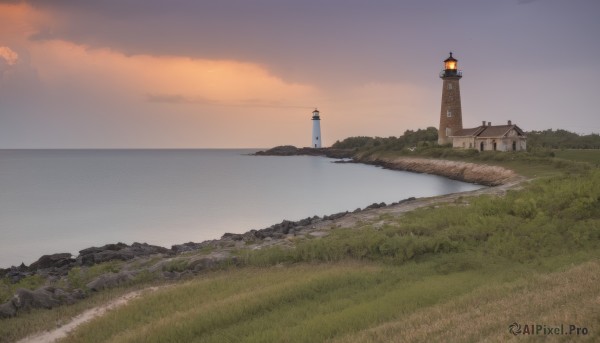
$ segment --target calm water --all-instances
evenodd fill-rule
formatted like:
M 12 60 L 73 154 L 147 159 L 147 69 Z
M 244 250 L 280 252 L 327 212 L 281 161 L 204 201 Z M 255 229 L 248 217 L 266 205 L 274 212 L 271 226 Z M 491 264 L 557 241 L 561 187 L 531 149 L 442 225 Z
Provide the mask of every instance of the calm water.
M 262 157 L 245 155 L 256 150 L 0 150 L 0 267 L 32 262 L 44 254 L 63 252 L 75 253 L 83 248 L 117 242 L 145 242 L 169 247 L 173 244 L 218 238 L 225 232 L 241 233 L 251 229 L 261 229 L 285 219 L 296 220 L 314 215 L 323 215 L 366 206 L 374 202 L 393 202 L 409 197 L 430 196 L 476 189 L 480 186 L 450 180 L 435 176 L 386 170 L 367 165 L 331 163 L 331 159 L 305 156 L 283 157 Z

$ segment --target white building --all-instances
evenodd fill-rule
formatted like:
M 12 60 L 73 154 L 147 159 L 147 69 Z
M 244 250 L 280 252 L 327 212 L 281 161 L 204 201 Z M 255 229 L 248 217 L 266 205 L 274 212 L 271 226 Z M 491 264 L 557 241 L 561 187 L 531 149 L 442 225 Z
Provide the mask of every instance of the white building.
M 526 135 L 520 128 L 509 120 L 507 125 L 500 125 L 492 126 L 490 121 L 486 124 L 484 120 L 480 127 L 465 129 L 460 129 L 451 136 L 453 148 L 457 148 L 476 149 L 480 151 L 492 150 L 495 151 L 522 151 L 526 150 Z
M 312 143 L 311 147 L 316 148 L 321 148 L 322 146 L 322 141 L 320 125 L 320 117 L 318 109 L 315 109 L 312 113 L 313 128 L 312 131 Z

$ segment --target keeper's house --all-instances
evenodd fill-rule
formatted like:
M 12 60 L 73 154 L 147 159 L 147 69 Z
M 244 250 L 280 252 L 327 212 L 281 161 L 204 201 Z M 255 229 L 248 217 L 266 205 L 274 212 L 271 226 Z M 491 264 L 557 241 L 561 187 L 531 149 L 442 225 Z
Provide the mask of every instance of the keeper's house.
M 481 126 L 474 128 L 460 129 L 453 133 L 450 137 L 454 148 L 476 149 L 480 151 L 517 151 L 526 150 L 526 135 L 520 128 L 509 120 L 507 125 L 498 125 L 492 126 L 490 122 L 486 124 L 484 120 Z

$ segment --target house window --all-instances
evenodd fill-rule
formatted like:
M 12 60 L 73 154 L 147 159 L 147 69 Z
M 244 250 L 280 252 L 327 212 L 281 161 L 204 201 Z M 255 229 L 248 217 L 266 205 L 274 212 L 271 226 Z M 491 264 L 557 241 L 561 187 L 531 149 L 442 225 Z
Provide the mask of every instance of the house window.
M 446 128 L 446 136 L 450 136 L 451 134 L 451 128 Z
M 448 85 L 448 89 L 451 90 L 452 90 L 452 85 L 450 82 Z
M 452 113 L 451 110 L 447 110 L 447 117 L 452 117 Z

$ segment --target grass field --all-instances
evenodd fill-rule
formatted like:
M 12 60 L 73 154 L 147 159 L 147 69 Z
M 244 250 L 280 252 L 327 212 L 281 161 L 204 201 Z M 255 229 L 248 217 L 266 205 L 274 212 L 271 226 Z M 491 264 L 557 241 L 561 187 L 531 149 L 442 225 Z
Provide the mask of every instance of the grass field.
M 420 209 L 399 217 L 378 218 L 379 225 L 361 222 L 361 228 L 335 229 L 326 237 L 297 240 L 294 249 L 271 248 L 254 251 L 239 251 L 238 257 L 242 265 L 208 273 L 147 295 L 78 328 L 63 342 L 387 342 L 488 341 L 492 342 L 553 340 L 560 341 L 599 341 L 600 318 L 600 170 L 581 161 L 593 162 L 597 155 L 564 149 L 560 158 L 547 158 L 536 164 L 528 156 L 509 159 L 492 155 L 484 158 L 498 165 L 513 166 L 523 174 L 533 173 L 547 176 L 527 183 L 522 190 L 509 192 L 503 197 L 464 198 L 441 207 Z M 104 301 L 125 291 L 117 289 L 84 303 L 48 311 L 38 311 L 1 323 L 0 337 L 20 337 L 44 320 L 61 321 L 84 307 Z M 573 324 L 587 329 L 588 335 L 570 336 L 512 336 L 507 328 L 512 322 L 552 326 Z
M 600 149 L 566 149 L 564 150 L 555 150 L 554 152 L 556 157 L 558 158 L 590 163 L 596 166 L 600 166 Z
M 592 326 L 598 303 L 588 301 L 600 297 L 600 262 L 594 261 L 546 275 L 531 271 L 524 265 L 515 269 L 506 267 L 459 272 L 441 275 L 431 268 L 432 264 L 419 265 L 413 264 L 397 267 L 355 262 L 312 265 L 298 265 L 281 268 L 250 268 L 214 273 L 180 285 L 151 294 L 78 329 L 64 342 L 314 342 L 332 339 L 339 342 L 398 341 L 465 341 L 489 338 L 494 341 L 505 341 L 511 338 L 507 326 L 515 320 L 524 322 L 533 321 L 551 324 L 575 322 Z

